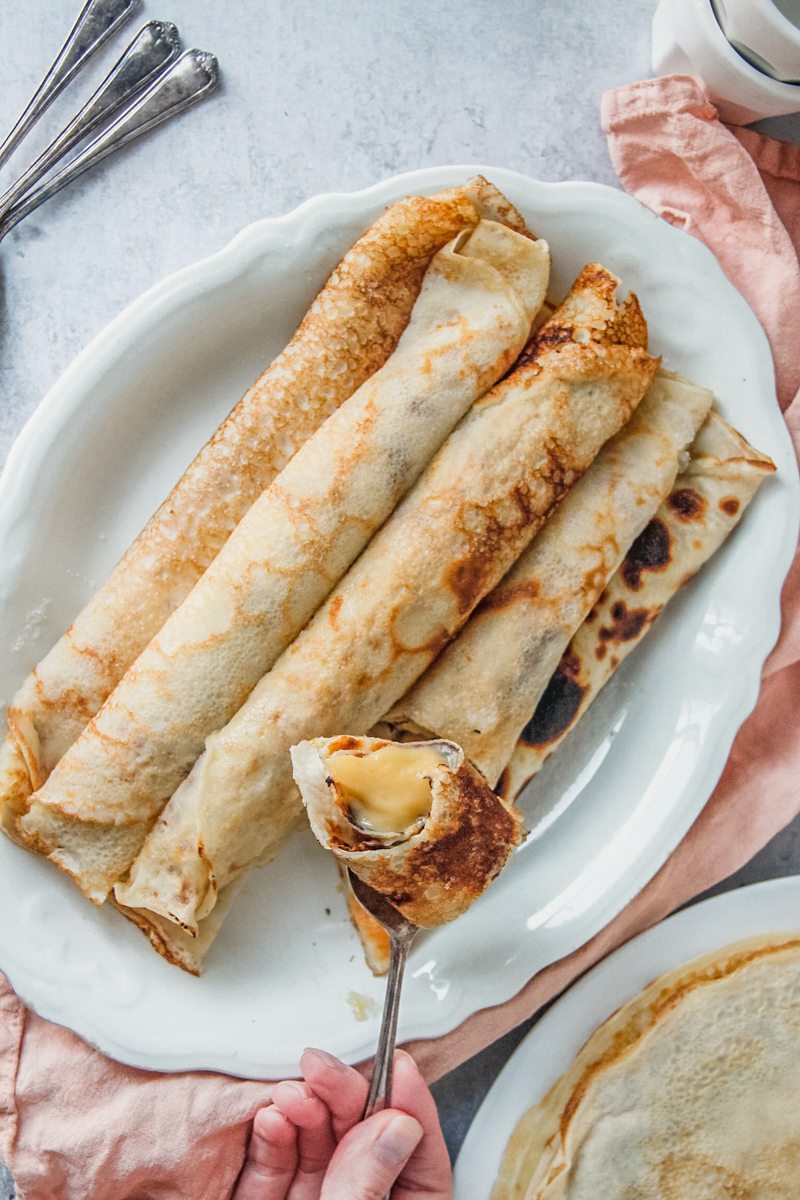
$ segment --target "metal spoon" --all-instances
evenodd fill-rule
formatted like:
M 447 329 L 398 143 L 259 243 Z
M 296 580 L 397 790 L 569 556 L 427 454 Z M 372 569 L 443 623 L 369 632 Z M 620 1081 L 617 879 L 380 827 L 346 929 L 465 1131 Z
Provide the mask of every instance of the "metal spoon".
M 213 90 L 218 80 L 218 63 L 215 55 L 199 50 L 188 50 L 159 75 L 146 91 L 123 111 L 113 123 L 89 142 L 84 149 L 45 182 L 4 211 L 0 211 L 0 239 L 6 235 L 16 224 L 80 175 L 118 149 L 199 100 Z
M 390 941 L 390 960 L 384 1009 L 369 1091 L 363 1115 L 364 1119 L 390 1106 L 393 1063 L 401 989 L 407 956 L 419 928 L 408 920 L 381 895 L 348 870 L 349 883 L 356 898 L 366 911 L 375 918 L 388 934 Z
M 5 163 L 30 129 L 57 96 L 117 29 L 133 15 L 142 0 L 87 0 L 76 22 L 50 68 L 17 122 L 0 146 L 0 167 Z
M 170 22 L 154 20 L 144 25 L 97 90 L 66 127 L 0 199 L 0 213 L 8 209 L 36 184 L 62 158 L 81 141 L 107 121 L 119 114 L 180 53 L 180 42 L 177 28 Z

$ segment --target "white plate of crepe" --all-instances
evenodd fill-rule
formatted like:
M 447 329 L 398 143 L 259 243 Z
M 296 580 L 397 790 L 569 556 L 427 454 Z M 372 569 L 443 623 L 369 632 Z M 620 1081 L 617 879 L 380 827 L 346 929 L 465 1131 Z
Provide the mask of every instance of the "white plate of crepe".
M 441 1036 L 478 1009 L 508 1000 L 534 973 L 590 938 L 651 878 L 697 816 L 717 781 L 736 731 L 755 702 L 761 666 L 778 633 L 780 587 L 796 543 L 799 488 L 794 455 L 776 403 L 771 358 L 763 331 L 707 250 L 616 190 L 589 183 L 545 184 L 492 167 L 451 167 L 405 174 L 358 193 L 317 197 L 285 217 L 252 224 L 221 252 L 178 273 L 137 300 L 88 346 L 48 395 L 13 448 L 0 487 L 0 590 L 7 636 L 0 650 L 0 697 L 4 702 L 94 591 L 205 440 L 270 357 L 285 343 L 334 263 L 388 202 L 410 193 L 435 191 L 482 172 L 506 193 L 553 249 L 552 292 L 562 295 L 584 262 L 600 260 L 638 294 L 651 330 L 651 348 L 671 368 L 716 391 L 719 411 L 777 465 L 731 540 L 672 605 L 539 777 L 523 812 L 540 830 L 466 916 L 419 939 L 410 962 L 400 1020 L 401 1039 Z M 314 1042 L 356 1062 L 374 1049 L 384 986 L 369 973 L 347 918 L 332 862 L 307 831 L 295 836 L 275 865 L 249 876 L 198 981 L 156 957 L 139 932 L 109 909 L 92 910 L 74 886 L 45 862 L 0 838 L 0 964 L 23 999 L 44 1016 L 62 1023 L 120 1061 L 159 1070 L 205 1068 L 264 1078 L 294 1072 L 303 1046 Z
M 492 1086 L 468 1131 L 455 1168 L 454 1200 L 486 1200 L 490 1195 L 509 1139 L 522 1115 L 540 1100 L 569 1066 L 586 1039 L 616 1010 L 644 990 L 655 979 L 696 958 L 748 938 L 800 930 L 800 876 L 760 883 L 707 900 L 675 915 L 637 937 L 598 964 L 544 1015 L 515 1051 Z

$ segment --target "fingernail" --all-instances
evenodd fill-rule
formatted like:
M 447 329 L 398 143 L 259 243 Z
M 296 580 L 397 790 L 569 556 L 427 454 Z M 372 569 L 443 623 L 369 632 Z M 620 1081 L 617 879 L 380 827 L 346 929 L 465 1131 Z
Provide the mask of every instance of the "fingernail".
M 327 1066 L 333 1069 L 341 1071 L 347 1069 L 345 1064 L 329 1053 L 323 1050 L 311 1047 L 307 1047 L 303 1052 L 303 1055 L 309 1054 L 313 1055 L 319 1060 Z
M 419 1142 L 422 1136 L 422 1128 L 415 1119 L 407 1115 L 396 1115 L 383 1130 L 376 1141 L 375 1146 L 376 1155 L 386 1164 L 394 1166 L 405 1161 L 410 1155 Z
M 276 1085 L 276 1091 L 279 1087 L 284 1092 L 288 1091 L 294 1096 L 305 1099 L 308 1094 L 305 1085 L 296 1081 L 282 1081 Z

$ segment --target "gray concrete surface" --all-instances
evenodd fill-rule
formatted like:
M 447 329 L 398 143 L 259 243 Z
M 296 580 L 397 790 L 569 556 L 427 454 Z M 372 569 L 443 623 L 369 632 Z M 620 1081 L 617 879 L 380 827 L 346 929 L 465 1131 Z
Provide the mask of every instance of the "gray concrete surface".
M 239 0 L 236 5 L 207 0 L 147 0 L 143 14 L 173 19 L 188 44 L 214 50 L 222 60 L 223 84 L 216 97 L 113 158 L 30 218 L 0 246 L 0 463 L 25 420 L 50 386 L 86 342 L 139 293 L 166 274 L 217 249 L 244 225 L 258 217 L 282 213 L 315 192 L 359 188 L 395 172 L 431 164 L 480 161 L 511 167 L 550 181 L 577 178 L 615 182 L 597 117 L 602 90 L 649 75 L 649 26 L 655 0 L 450 0 L 294 0 Z M 78 0 L 8 0 L 0 7 L 0 41 L 5 53 L 0 83 L 0 129 L 11 126 L 79 7 Z M 436 1086 L 449 1146 L 455 1152 L 485 1091 L 525 1029 L 510 1034 Z M 800 866 L 800 824 L 794 824 L 724 887 L 797 871 Z M 120 39 L 60 99 L 30 142 L 39 149 L 119 54 Z M 766 123 L 766 130 L 800 142 L 800 120 L 794 117 Z M 6 186 L 25 153 L 0 178 Z M 5 1200 L 8 1185 L 0 1172 L 0 1200 Z

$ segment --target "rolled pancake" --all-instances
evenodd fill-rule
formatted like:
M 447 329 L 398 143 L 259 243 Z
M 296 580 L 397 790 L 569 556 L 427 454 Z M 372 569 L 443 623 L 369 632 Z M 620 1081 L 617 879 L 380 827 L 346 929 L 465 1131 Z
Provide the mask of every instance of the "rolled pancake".
M 603 449 L 503 581 L 484 599 L 460 634 L 385 719 L 389 730 L 410 729 L 413 736 L 441 737 L 456 741 L 493 786 L 509 761 L 518 738 L 556 668 L 570 638 L 588 614 L 634 539 L 639 535 L 673 485 L 681 459 L 710 408 L 712 393 L 661 371 L 631 419 Z
M 355 896 L 347 872 L 339 865 L 342 888 L 344 893 L 349 917 L 360 941 L 367 966 L 376 977 L 387 974 L 390 964 L 391 945 L 385 928 L 360 903 Z
M 214 906 L 218 893 L 250 866 L 274 856 L 302 810 L 291 779 L 290 746 L 311 736 L 333 736 L 341 727 L 367 732 L 414 682 L 520 554 L 563 495 L 588 466 L 604 442 L 628 419 L 652 380 L 658 362 L 638 347 L 593 344 L 578 326 L 574 339 L 551 347 L 546 340 L 468 412 L 416 484 L 310 622 L 255 689 L 229 725 L 208 739 L 205 752 L 162 813 L 132 868 L 129 883 L 115 888 L 118 901 L 164 915 L 193 931 Z M 585 276 L 581 286 L 587 293 L 598 286 L 598 270 Z M 632 296 L 622 308 L 629 317 L 638 306 Z
M 390 359 L 332 414 L 255 501 L 190 594 L 165 623 L 34 797 L 16 829 L 22 840 L 69 873 L 92 900 L 101 902 L 135 857 L 161 807 L 185 777 L 210 734 L 224 725 L 324 600 L 471 404 L 508 370 L 527 341 L 533 316 L 543 301 L 549 275 L 549 248 L 494 222 L 482 221 L 473 232 L 462 234 L 434 257 L 407 327 Z
M 800 937 L 786 933 L 729 946 L 659 978 L 635 999 L 624 1005 L 589 1038 L 568 1069 L 539 1104 L 522 1117 L 508 1144 L 491 1200 L 667 1200 L 672 1197 L 688 1200 L 795 1200 L 800 1172 L 800 1086 L 795 1069 L 800 1028 Z
M 332 851 L 338 862 L 387 899 L 391 905 L 417 926 L 430 927 L 451 921 L 465 911 L 497 875 L 524 834 L 518 813 L 499 799 L 456 744 L 442 740 L 399 744 L 369 737 L 338 736 L 302 742 L 291 749 L 293 771 L 313 832 L 323 847 Z
M 525 725 L 497 787 L 501 795 L 515 799 L 579 720 L 620 664 L 641 641 L 669 600 L 688 582 L 731 533 L 766 476 L 775 471 L 773 462 L 750 446 L 743 437 L 712 410 L 691 447 L 689 463 L 655 516 L 635 541 L 594 608 L 572 638 L 533 713 Z
M 412 196 L 392 205 L 352 247 L 325 284 L 288 345 L 255 382 L 195 459 L 93 599 L 15 694 L 8 715 L 10 733 L 0 753 L 0 826 L 12 834 L 14 819 L 99 708 L 130 665 L 189 592 L 252 503 L 317 427 L 390 358 L 406 325 L 432 256 L 461 231 L 475 228 L 481 215 L 523 231 L 522 217 L 486 180 L 479 178 L 467 185 L 429 197 Z
M 238 892 L 238 888 L 236 883 L 226 890 L 215 909 L 203 923 L 196 937 L 176 926 L 173 922 L 148 911 L 143 911 L 118 904 L 113 897 L 109 897 L 109 903 L 141 930 L 155 950 L 170 963 L 195 976 L 200 975 L 205 954 L 216 937 Z M 385 939 L 385 931 L 381 930 Z
M 590 618 L 576 632 L 518 741 L 497 785 L 498 794 L 510 801 L 518 801 L 522 790 L 576 724 L 623 658 L 637 645 L 670 597 L 697 572 L 733 529 L 764 478 L 775 469 L 770 460 L 756 451 L 712 411 L 691 447 L 691 457 L 665 503 L 630 550 L 623 569 L 615 573 Z M 371 971 L 380 976 L 388 969 L 389 943 L 384 930 L 362 910 L 346 889 L 348 907 Z M 409 736 L 421 736 L 423 721 L 416 725 L 401 715 L 407 710 L 406 697 L 394 709 L 398 721 L 380 721 L 375 729 L 388 737 L 409 729 Z M 460 716 L 465 697 L 454 682 L 451 694 L 454 711 Z M 555 521 L 554 516 L 520 561 L 532 555 L 537 543 Z M 669 544 L 669 562 L 665 565 L 655 547 Z M 480 607 L 454 645 L 459 646 L 479 612 Z M 627 427 L 636 420 L 653 392 L 652 388 Z M 457 727 L 444 718 L 437 733 Z M 577 486 L 561 505 L 570 504 Z M 605 451 L 582 480 L 586 481 Z M 421 690 L 430 671 L 418 683 Z M 506 585 L 505 580 L 487 602 Z

